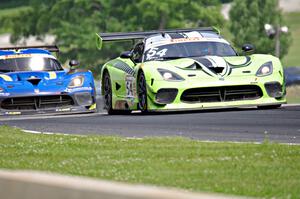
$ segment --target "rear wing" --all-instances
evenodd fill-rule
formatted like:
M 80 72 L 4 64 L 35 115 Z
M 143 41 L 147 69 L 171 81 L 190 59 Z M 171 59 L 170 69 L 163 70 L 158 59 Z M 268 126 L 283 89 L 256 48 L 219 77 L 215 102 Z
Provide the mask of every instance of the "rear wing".
M 46 50 L 50 52 L 54 52 L 58 53 L 59 52 L 59 48 L 55 45 L 45 45 L 41 46 L 27 46 L 11 47 L 4 47 L 0 48 L 0 50 L 17 50 L 28 49 L 32 48 L 37 49 L 42 49 Z
M 97 34 L 96 32 L 96 44 L 98 49 L 100 50 L 104 41 L 124 41 L 129 40 L 133 41 L 137 39 L 143 39 L 151 35 L 157 34 L 174 33 L 180 33 L 193 31 L 206 32 L 214 32 L 218 34 L 220 34 L 219 30 L 217 28 L 213 27 L 202 27 L 198 28 L 189 28 L 183 29 L 163 30 L 155 30 L 143 32 L 129 32 L 125 33 L 121 32 L 109 33 L 101 33 Z

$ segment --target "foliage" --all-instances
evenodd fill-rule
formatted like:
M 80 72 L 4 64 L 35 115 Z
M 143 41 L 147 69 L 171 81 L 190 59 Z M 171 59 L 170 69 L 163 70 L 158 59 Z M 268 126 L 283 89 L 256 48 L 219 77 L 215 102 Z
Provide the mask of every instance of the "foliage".
M 282 15 L 281 11 L 277 7 L 277 0 L 235 0 L 232 6 L 230 13 L 231 25 L 230 29 L 234 37 L 233 41 L 237 47 L 241 47 L 245 43 L 251 43 L 255 45 L 257 53 L 268 53 L 275 54 L 275 40 L 267 37 L 264 28 L 265 23 L 276 25 L 278 24 L 285 25 Z M 280 54 L 282 58 L 288 52 L 288 48 L 291 42 L 291 37 L 290 33 L 286 34 L 281 34 L 280 40 L 281 44 L 281 50 Z
M 18 15 L 13 17 L 8 17 L 5 24 L 10 24 L 13 31 L 13 42 L 17 42 L 20 38 L 32 35 L 36 35 L 42 38 L 46 34 L 52 34 L 56 36 L 56 42 L 60 47 L 62 51 L 61 59 L 76 58 L 85 64 L 92 65 L 87 67 L 95 71 L 99 70 L 99 66 L 106 59 L 113 56 L 117 56 L 125 48 L 129 48 L 130 43 L 106 44 L 106 48 L 100 52 L 96 50 L 95 39 L 95 33 L 102 32 L 137 31 L 157 29 L 190 27 L 205 26 L 222 26 L 223 19 L 220 13 L 220 2 L 217 0 L 212 1 L 206 0 L 169 0 L 161 2 L 150 0 L 129 0 L 125 1 L 113 0 L 32 0 L 30 9 L 23 11 Z
M 18 0 L 1 0 L 0 4 L 0 8 L 2 9 L 13 8 L 25 6 L 29 5 L 30 0 L 20 0 L 22 1 Z
M 300 50 L 300 25 L 299 21 L 300 17 L 300 12 L 293 12 L 291 13 L 285 13 L 284 16 L 287 25 L 288 24 L 290 27 L 290 29 L 292 37 L 293 42 L 292 42 L 288 53 L 287 56 L 284 57 L 283 62 L 284 66 L 300 66 L 300 58 L 299 54 Z
M 97 136 L 52 135 L 42 134 L 41 135 L 24 133 L 19 130 L 4 126 L 0 126 L 0 168 L 12 169 L 49 171 L 72 175 L 78 175 L 125 182 L 151 184 L 160 186 L 175 187 L 196 191 L 215 192 L 265 198 L 298 198 L 300 194 L 300 146 L 292 145 L 273 144 L 267 141 L 262 144 L 240 143 L 208 143 L 177 137 L 131 139 L 119 137 Z

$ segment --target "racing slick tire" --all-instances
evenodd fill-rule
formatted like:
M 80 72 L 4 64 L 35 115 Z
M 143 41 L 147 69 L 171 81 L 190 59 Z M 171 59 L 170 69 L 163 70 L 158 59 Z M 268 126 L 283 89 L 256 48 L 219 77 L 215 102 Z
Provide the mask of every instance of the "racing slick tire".
M 111 80 L 108 72 L 106 71 L 104 74 L 103 81 L 102 79 L 103 84 L 104 94 L 104 109 L 106 109 L 108 114 L 110 115 L 123 114 L 130 114 L 131 112 L 131 110 L 114 110 L 112 106 L 112 89 Z
M 144 114 L 148 113 L 147 96 L 147 89 L 145 76 L 143 72 L 141 71 L 140 70 L 138 77 L 138 106 L 142 113 Z

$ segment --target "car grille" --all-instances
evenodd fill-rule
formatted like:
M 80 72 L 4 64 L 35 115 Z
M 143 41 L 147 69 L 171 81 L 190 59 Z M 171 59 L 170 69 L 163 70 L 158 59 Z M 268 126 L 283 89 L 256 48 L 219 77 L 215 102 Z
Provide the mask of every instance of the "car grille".
M 251 100 L 260 98 L 263 94 L 259 86 L 253 85 L 247 85 L 243 86 L 231 86 L 217 87 L 195 88 L 185 90 L 181 96 L 181 101 L 186 102 L 192 103 L 196 103 L 203 102 L 201 103 L 218 102 L 236 101 L 245 100 Z
M 74 104 L 73 100 L 70 96 L 64 95 L 58 95 L 54 96 L 44 96 L 24 97 L 8 98 L 2 101 L 1 106 L 2 109 L 13 110 L 35 110 L 39 109 L 56 108 L 68 106 Z

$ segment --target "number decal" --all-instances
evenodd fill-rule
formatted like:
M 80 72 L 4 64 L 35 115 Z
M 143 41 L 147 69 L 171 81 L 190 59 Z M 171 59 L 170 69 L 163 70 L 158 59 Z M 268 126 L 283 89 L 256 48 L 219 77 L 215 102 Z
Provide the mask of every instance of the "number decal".
M 134 77 L 130 76 L 126 76 L 125 81 L 126 93 L 126 97 L 129 98 L 134 98 L 135 94 L 135 81 Z
M 146 55 L 146 60 L 150 60 L 161 57 L 165 56 L 168 49 L 166 48 L 163 49 L 157 52 L 157 50 L 160 50 L 157 48 L 153 48 L 149 49 Z
M 147 54 L 147 58 L 145 59 L 149 60 L 155 55 L 158 49 L 159 48 L 153 48 L 149 49 L 149 50 Z
M 156 55 L 160 55 L 158 56 L 161 57 L 165 56 L 168 49 L 164 48 L 166 49 L 163 49 L 157 52 Z

